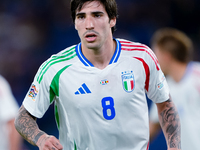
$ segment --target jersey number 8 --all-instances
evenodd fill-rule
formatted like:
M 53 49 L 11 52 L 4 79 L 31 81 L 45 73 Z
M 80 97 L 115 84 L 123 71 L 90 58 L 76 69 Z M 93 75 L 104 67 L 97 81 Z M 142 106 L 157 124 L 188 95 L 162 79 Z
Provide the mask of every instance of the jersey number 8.
M 115 114 L 114 101 L 112 97 L 104 97 L 101 102 L 102 102 L 103 112 L 103 117 L 108 120 L 112 120 L 115 116 Z

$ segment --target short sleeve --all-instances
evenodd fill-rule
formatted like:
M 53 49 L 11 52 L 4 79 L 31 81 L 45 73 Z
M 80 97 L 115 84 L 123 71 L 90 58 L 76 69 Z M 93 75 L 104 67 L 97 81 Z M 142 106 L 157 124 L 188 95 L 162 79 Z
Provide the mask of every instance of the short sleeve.
M 155 103 L 160 103 L 165 101 L 169 99 L 169 88 L 165 77 L 157 61 L 156 55 L 155 57 L 154 55 L 154 59 L 151 57 L 148 62 L 149 62 L 150 72 L 149 83 L 149 87 L 147 93 L 148 98 L 152 100 Z
M 37 118 L 42 118 L 45 113 L 49 107 L 51 103 L 50 101 L 49 94 L 51 79 L 49 79 L 48 71 L 43 77 L 43 79 L 42 80 L 38 80 L 38 76 L 36 76 L 40 73 L 37 73 L 24 99 L 23 104 L 26 109 L 29 113 Z M 40 72 L 40 69 L 37 71 Z

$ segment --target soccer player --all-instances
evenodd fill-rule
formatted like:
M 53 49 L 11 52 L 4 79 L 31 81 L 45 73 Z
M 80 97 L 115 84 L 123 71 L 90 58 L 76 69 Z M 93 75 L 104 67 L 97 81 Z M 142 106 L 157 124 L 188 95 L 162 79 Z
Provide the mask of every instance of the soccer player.
M 14 120 L 19 108 L 13 95 L 9 84 L 4 77 L 0 75 L 0 150 L 20 150 L 22 145 L 22 139 L 18 132 L 16 130 L 14 124 Z
M 168 145 L 168 150 L 180 150 L 180 125 L 178 113 L 172 101 L 169 96 L 169 92 L 167 84 L 154 53 L 145 45 L 126 40 L 113 38 L 113 33 L 115 29 L 117 14 L 117 6 L 115 0 L 71 0 L 71 10 L 72 18 L 81 41 L 79 44 L 69 47 L 50 58 L 41 65 L 27 94 L 20 109 L 17 117 L 15 123 L 16 128 L 23 137 L 32 144 L 38 146 L 40 150 L 77 150 L 147 150 L 149 141 L 149 129 L 148 110 L 146 98 L 146 93 L 157 105 L 163 130 L 165 134 Z M 57 124 L 59 131 L 59 140 L 40 130 L 36 122 L 36 118 L 41 118 L 49 107 L 54 101 L 55 107 L 55 115 Z
M 200 120 L 197 118 L 200 118 L 200 63 L 198 62 L 191 61 L 193 49 L 193 45 L 191 39 L 183 32 L 173 28 L 165 28 L 157 30 L 152 38 L 152 48 L 157 56 L 159 62 L 162 70 L 166 76 L 172 98 L 173 99 L 179 113 L 181 125 L 181 146 L 183 150 L 195 150 L 199 149 L 198 141 L 200 141 Z M 156 105 L 152 105 L 150 112 L 150 136 L 152 140 L 156 137 L 160 130 L 159 120 L 158 118 Z

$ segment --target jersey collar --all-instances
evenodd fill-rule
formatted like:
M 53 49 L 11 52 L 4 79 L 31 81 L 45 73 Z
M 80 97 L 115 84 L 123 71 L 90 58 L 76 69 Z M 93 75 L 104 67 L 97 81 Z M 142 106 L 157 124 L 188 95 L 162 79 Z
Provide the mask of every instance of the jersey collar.
M 79 43 L 76 47 L 76 53 L 79 59 L 85 66 L 89 66 L 94 67 L 92 63 L 84 56 L 81 50 L 81 43 Z M 112 57 L 110 61 L 109 65 L 113 63 L 116 63 L 118 61 L 121 51 L 121 46 L 120 42 L 116 39 L 113 40 L 115 40 L 117 44 L 115 52 Z

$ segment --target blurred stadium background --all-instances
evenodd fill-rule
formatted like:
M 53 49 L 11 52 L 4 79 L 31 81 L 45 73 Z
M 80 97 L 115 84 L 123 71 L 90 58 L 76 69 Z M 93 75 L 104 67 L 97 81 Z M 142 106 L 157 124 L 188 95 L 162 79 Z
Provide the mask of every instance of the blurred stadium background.
M 15 97 L 20 105 L 32 82 L 37 70 L 41 64 L 43 62 L 53 54 L 71 45 L 79 43 L 80 41 L 71 19 L 70 12 L 70 0 L 0 0 L 0 72 L 9 82 L 12 88 Z M 117 30 L 114 34 L 114 37 L 118 38 L 123 38 L 138 42 L 140 42 L 150 46 L 150 40 L 153 33 L 158 29 L 162 27 L 173 27 L 183 31 L 193 40 L 195 48 L 194 60 L 200 61 L 200 0 L 116 0 L 118 4 L 119 17 L 117 21 Z M 40 128 L 50 134 L 58 135 L 58 133 L 54 118 L 53 107 L 52 105 L 42 120 L 38 118 L 38 121 Z M 150 150 L 160 150 L 160 147 L 166 147 L 162 133 L 161 133 L 157 139 L 150 144 Z M 32 146 L 25 141 L 23 150 L 37 150 L 37 148 Z

